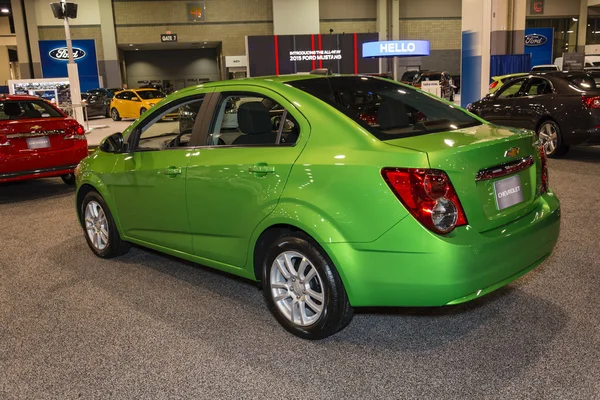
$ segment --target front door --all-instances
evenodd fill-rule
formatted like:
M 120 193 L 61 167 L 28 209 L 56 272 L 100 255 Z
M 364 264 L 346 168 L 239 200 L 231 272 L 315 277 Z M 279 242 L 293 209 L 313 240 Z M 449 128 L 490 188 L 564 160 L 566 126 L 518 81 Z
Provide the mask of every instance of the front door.
M 207 137 L 192 155 L 187 174 L 187 201 L 194 251 L 198 256 L 237 267 L 245 267 L 250 238 L 258 224 L 274 210 L 277 205 L 293 164 L 300 154 L 310 132 L 310 127 L 302 115 L 293 105 L 277 94 L 266 89 L 259 89 L 254 87 L 229 89 L 222 87 L 211 124 L 207 129 Z
M 186 177 L 188 164 L 195 149 L 190 145 L 195 132 L 187 125 L 182 125 L 179 120 L 161 121 L 162 117 L 169 113 L 178 112 L 185 107 L 188 113 L 190 108 L 203 113 L 203 98 L 197 96 L 192 99 L 185 99 L 174 104 L 166 105 L 145 115 L 128 139 L 128 145 L 132 147 L 132 152 L 122 155 L 116 164 L 112 176 L 111 188 L 115 199 L 123 231 L 128 237 L 182 252 L 192 253 L 192 245 L 189 228 L 186 200 Z
M 511 126 L 516 126 L 516 122 L 513 113 L 513 107 L 515 99 L 521 94 L 521 90 L 526 79 L 527 78 L 520 78 L 507 83 L 494 95 L 494 97 L 484 102 L 481 113 L 481 117 L 488 121 L 498 125 Z

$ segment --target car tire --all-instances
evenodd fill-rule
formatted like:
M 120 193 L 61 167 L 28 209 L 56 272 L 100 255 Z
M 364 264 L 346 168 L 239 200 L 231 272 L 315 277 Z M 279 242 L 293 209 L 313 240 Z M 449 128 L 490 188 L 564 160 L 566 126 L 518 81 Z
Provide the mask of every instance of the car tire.
M 61 178 L 65 184 L 70 185 L 74 185 L 75 183 L 76 182 L 74 173 L 67 173 L 69 174 L 62 175 Z
M 557 158 L 566 155 L 569 150 L 569 146 L 564 144 L 561 131 L 557 123 L 552 120 L 545 120 L 540 125 L 537 130 L 538 139 L 540 139 L 542 143 L 547 156 L 551 158 Z
M 110 112 L 110 108 L 108 106 L 105 111 L 105 118 L 110 118 L 111 116 Z
M 113 120 L 114 121 L 120 121 L 121 119 L 121 118 L 117 109 L 116 108 L 112 108 L 111 113 L 111 117 Z
M 86 240 L 90 248 L 98 257 L 105 258 L 113 258 L 124 254 L 128 252 L 131 244 L 121 239 L 114 220 L 108 207 L 101 195 L 94 191 L 90 191 L 84 198 L 79 209 L 81 222 Z
M 300 338 L 312 340 L 322 339 L 334 334 L 345 327 L 352 320 L 353 311 L 340 277 L 332 261 L 317 243 L 304 233 L 294 232 L 279 237 L 270 245 L 262 262 L 262 281 L 263 293 L 269 309 L 279 323 L 287 330 Z
M 142 107 L 140 110 L 140 116 L 144 114 L 147 110 L 145 107 Z

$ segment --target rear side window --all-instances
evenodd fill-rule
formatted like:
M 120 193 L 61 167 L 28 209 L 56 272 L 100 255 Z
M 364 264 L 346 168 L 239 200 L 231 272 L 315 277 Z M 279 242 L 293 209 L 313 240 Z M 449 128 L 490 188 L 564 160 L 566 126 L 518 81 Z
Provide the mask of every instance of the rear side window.
M 595 89 L 597 88 L 595 80 L 590 76 L 581 74 L 583 75 L 572 76 L 568 78 L 569 83 L 581 89 L 586 90 Z
M 388 140 L 480 125 L 481 123 L 464 112 L 449 104 L 413 89 L 394 83 L 375 78 L 361 77 L 333 77 L 331 78 L 319 78 L 293 81 L 288 84 L 307 92 L 333 106 L 358 123 L 380 140 Z
M 56 109 L 46 102 L 41 100 L 39 101 L 4 101 L 0 102 L 0 120 L 20 119 L 41 118 L 64 117 Z

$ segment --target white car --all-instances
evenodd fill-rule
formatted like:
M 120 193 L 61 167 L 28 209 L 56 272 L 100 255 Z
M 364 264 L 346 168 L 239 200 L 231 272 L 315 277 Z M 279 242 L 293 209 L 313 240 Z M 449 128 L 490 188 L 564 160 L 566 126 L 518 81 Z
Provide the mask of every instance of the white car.
M 530 72 L 549 72 L 560 71 L 560 68 L 556 65 L 549 64 L 547 65 L 539 65 L 532 67 Z

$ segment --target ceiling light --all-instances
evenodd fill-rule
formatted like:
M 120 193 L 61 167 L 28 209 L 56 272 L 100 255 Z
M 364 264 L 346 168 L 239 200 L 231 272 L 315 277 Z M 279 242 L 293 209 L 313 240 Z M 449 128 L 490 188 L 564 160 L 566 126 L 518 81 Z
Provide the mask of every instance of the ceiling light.
M 140 49 L 137 48 L 134 50 L 138 51 Z
M 130 47 L 135 46 L 133 44 L 129 44 Z
M 4 13 L 8 13 L 11 11 L 7 8 L 2 8 L 1 10 L 0 8 L 0 12 Z
M 571 19 L 575 22 L 579 21 L 577 20 L 579 19 L 574 17 Z
M 209 42 L 204 41 L 204 44 L 207 44 Z

